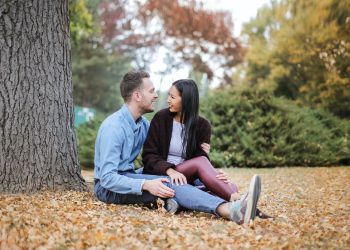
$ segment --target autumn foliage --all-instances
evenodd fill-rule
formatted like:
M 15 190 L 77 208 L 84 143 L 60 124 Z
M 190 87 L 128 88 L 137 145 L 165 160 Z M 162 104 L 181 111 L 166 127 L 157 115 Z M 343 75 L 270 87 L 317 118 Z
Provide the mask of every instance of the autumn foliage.
M 257 219 L 248 228 L 207 214 L 194 212 L 183 212 L 177 215 L 168 214 L 161 208 L 154 211 L 135 206 L 108 205 L 96 200 L 92 193 L 66 192 L 45 192 L 34 195 L 0 195 L 0 249 L 191 249 L 348 249 L 350 236 L 349 189 L 350 168 L 311 168 L 243 169 L 228 171 L 231 177 L 238 185 L 241 192 L 245 190 L 253 173 L 258 173 L 262 178 L 262 194 L 259 204 L 260 208 L 276 218 L 267 220 Z M 90 174 L 85 174 L 88 179 Z
M 204 9 L 202 5 L 196 1 L 183 2 L 171 0 L 159 1 L 161 0 L 150 0 L 142 4 L 132 1 L 133 4 L 132 10 L 125 8 L 125 1 L 117 0 L 110 1 L 104 0 L 99 6 L 101 14 L 102 28 L 102 34 L 104 42 L 113 46 L 119 51 L 124 49 L 131 50 L 139 50 L 141 59 L 150 64 L 149 58 L 154 51 L 160 47 L 167 48 L 169 52 L 168 55 L 171 59 L 167 60 L 168 68 L 178 68 L 184 63 L 189 64 L 195 70 L 206 74 L 209 79 L 215 77 L 214 68 L 221 68 L 227 74 L 232 71 L 232 67 L 243 61 L 244 50 L 237 39 L 232 36 L 233 23 L 229 12 L 215 12 Z
M 273 90 L 276 95 L 283 96 L 295 100 L 300 104 L 327 110 L 336 115 L 345 118 L 350 118 L 350 10 L 350 2 L 345 0 L 312 0 L 308 1 L 296 0 L 284 0 L 277 2 L 272 2 L 270 6 L 265 6 L 260 9 L 256 17 L 246 24 L 244 32 L 248 39 L 249 51 L 246 56 L 247 67 L 245 74 L 244 85 L 260 88 L 268 88 Z
M 192 67 L 199 72 L 205 72 L 211 79 L 214 73 L 208 61 L 216 61 L 222 67 L 228 69 L 241 62 L 243 58 L 243 50 L 239 42 L 232 35 L 233 24 L 229 12 L 215 12 L 204 10 L 197 1 L 190 1 L 187 5 L 181 4 L 177 1 L 169 0 L 164 1 L 154 0 L 150 0 L 141 8 L 141 13 L 145 21 L 152 20 L 154 16 L 159 17 L 162 21 L 164 31 L 163 38 L 172 38 L 171 45 L 175 52 L 179 52 L 184 60 L 191 63 Z M 210 57 L 205 61 L 206 55 Z

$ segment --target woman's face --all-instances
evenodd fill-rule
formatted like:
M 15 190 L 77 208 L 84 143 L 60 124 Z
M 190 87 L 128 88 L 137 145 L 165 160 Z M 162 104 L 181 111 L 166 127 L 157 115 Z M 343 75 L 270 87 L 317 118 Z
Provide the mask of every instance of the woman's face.
M 170 112 L 172 112 L 177 113 L 182 111 L 182 100 L 181 96 L 179 92 L 175 86 L 172 86 L 169 91 L 167 100 L 169 107 Z

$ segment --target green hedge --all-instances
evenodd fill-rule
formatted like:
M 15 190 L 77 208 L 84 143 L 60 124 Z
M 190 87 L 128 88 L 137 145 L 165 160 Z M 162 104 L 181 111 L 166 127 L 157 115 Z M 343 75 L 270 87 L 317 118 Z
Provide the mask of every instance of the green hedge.
M 98 130 L 103 120 L 101 116 L 79 126 L 76 131 L 77 135 L 78 147 L 78 152 L 80 163 L 83 168 L 93 168 L 94 166 L 94 150 L 95 142 Z
M 315 166 L 340 165 L 350 165 L 350 121 L 341 120 L 326 112 L 299 107 L 291 101 L 275 97 L 267 91 L 244 91 L 240 92 L 226 91 L 217 91 L 201 104 L 201 114 L 208 118 L 212 125 L 211 159 L 215 167 L 262 167 L 285 166 Z M 82 166 L 88 168 L 93 168 L 94 152 L 94 145 L 98 129 L 104 118 L 100 117 L 80 126 L 77 131 L 79 160 Z M 139 156 L 136 166 L 141 163 Z
M 262 167 L 285 166 L 316 166 L 350 164 L 350 122 L 336 118 L 327 112 L 300 107 L 291 101 L 275 97 L 267 91 L 248 90 L 237 92 L 228 90 L 214 92 L 201 106 L 201 113 L 210 120 L 212 127 L 211 158 L 216 167 Z
M 95 119 L 83 124 L 78 127 L 76 131 L 77 135 L 78 147 L 78 152 L 80 163 L 83 168 L 94 168 L 94 152 L 95 142 L 97 135 L 98 130 L 105 117 L 101 115 Z M 134 162 L 136 167 L 140 167 L 142 163 L 140 154 Z

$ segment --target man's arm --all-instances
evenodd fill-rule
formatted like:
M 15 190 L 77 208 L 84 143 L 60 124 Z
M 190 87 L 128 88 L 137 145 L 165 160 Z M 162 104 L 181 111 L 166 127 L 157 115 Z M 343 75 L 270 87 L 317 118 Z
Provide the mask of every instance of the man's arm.
M 169 182 L 169 180 L 165 178 L 158 178 L 153 180 L 135 179 L 118 174 L 118 169 L 122 152 L 122 147 L 126 140 L 121 128 L 118 133 L 117 130 L 108 126 L 101 131 L 99 142 L 100 146 L 100 163 L 101 169 L 100 176 L 101 186 L 113 192 L 124 194 L 136 194 L 141 195 L 143 189 L 158 197 L 165 198 L 173 197 L 176 193 L 171 189 L 164 185 L 163 182 Z
M 100 162 L 99 163 L 99 175 L 101 186 L 113 192 L 124 194 L 128 193 L 142 195 L 142 187 L 145 181 L 144 179 L 135 179 L 124 176 L 118 173 L 121 158 L 123 143 L 126 143 L 126 138 L 123 132 L 122 128 L 113 128 L 107 125 L 107 126 L 101 129 L 99 137 Z

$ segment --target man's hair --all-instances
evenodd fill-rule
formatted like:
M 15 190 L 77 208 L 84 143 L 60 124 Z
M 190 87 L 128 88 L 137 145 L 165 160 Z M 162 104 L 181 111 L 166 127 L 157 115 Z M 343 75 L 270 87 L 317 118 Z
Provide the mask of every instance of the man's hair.
M 141 70 L 134 70 L 125 74 L 120 84 L 120 90 L 123 100 L 124 98 L 124 102 L 130 101 L 131 96 L 134 90 L 141 87 L 143 78 L 148 78 L 150 77 L 149 73 L 146 72 Z

